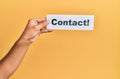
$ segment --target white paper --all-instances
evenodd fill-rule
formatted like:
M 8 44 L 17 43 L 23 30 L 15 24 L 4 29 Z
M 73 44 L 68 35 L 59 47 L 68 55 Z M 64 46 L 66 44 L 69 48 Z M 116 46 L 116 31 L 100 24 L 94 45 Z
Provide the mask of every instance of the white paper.
M 50 23 L 47 27 L 47 29 L 58 30 L 93 30 L 94 28 L 94 15 L 64 15 L 52 14 L 48 14 L 47 16 L 47 20 L 51 21 L 50 22 Z

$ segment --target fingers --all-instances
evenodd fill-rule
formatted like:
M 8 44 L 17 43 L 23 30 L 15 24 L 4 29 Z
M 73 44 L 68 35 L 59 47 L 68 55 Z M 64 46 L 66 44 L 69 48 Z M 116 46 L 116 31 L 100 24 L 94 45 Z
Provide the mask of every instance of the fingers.
M 37 24 L 33 25 L 32 23 L 31 27 L 32 25 L 34 29 L 40 31 L 42 33 L 52 32 L 52 30 L 48 30 L 47 27 L 47 26 L 50 22 L 47 20 L 45 19 L 47 18 L 36 18 L 34 19 L 30 19 L 29 22 L 35 22 Z
M 43 21 L 36 26 L 39 30 L 40 29 L 46 28 L 49 23 L 49 21 L 45 21 L 47 20 Z
M 33 19 L 29 19 L 28 24 L 34 26 L 46 20 L 46 18 L 31 18 Z
M 52 32 L 54 30 L 43 29 L 40 30 L 41 32 L 42 33 Z
M 36 18 L 35 20 L 39 23 L 43 22 L 41 21 L 46 21 L 46 18 Z
M 49 24 L 49 21 L 48 21 L 44 20 L 46 21 L 41 22 L 38 26 L 42 34 L 43 33 L 52 32 L 54 30 L 47 29 L 47 25 Z

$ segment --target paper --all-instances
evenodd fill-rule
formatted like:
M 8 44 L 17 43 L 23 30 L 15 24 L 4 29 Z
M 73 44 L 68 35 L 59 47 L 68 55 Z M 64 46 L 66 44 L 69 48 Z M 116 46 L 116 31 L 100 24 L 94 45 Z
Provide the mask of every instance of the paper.
M 47 27 L 47 29 L 58 30 L 93 30 L 94 28 L 94 15 L 64 15 L 52 14 L 48 14 L 47 16 L 47 20 L 51 21 L 50 22 L 50 23 Z

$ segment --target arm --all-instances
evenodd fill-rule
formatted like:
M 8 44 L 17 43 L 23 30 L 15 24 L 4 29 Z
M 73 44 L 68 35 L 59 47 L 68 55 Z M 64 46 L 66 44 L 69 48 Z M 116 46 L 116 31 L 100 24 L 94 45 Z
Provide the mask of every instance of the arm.
M 46 27 L 49 23 L 49 22 L 44 19 L 39 19 L 40 18 L 36 19 L 33 19 L 29 20 L 27 25 L 24 31 L 21 36 L 16 42 L 8 53 L 0 62 L 0 79 L 8 79 L 15 71 L 18 67 L 22 60 L 25 54 L 32 42 L 33 42 L 37 39 L 40 34 L 48 32 L 51 32 L 51 30 L 47 30 Z

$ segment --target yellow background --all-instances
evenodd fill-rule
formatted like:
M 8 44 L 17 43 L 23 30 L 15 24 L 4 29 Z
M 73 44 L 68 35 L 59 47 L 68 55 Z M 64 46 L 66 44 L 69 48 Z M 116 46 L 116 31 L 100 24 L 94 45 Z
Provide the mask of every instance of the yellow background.
M 26 55 L 22 63 L 18 69 L 15 73 L 10 79 L 120 79 L 120 45 L 120 30 L 120 0 L 0 0 L 0 58 L 2 58 L 9 50 L 14 43 L 18 38 L 22 32 L 29 18 L 44 17 L 48 14 L 90 14 L 95 15 L 95 22 L 94 31 L 55 31 L 51 33 L 41 35 L 34 44 L 31 45 L 29 50 Z

